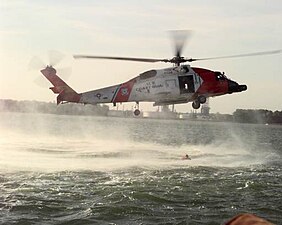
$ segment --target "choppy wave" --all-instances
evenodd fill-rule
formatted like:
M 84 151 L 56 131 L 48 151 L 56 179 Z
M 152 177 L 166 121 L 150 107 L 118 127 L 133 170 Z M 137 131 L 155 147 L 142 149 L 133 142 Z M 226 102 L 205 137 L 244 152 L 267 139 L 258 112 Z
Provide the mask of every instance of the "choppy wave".
M 75 172 L 66 171 L 49 173 L 33 172 L 19 172 L 0 175 L 2 195 L 1 200 L 1 220 L 4 224 L 13 221 L 31 223 L 78 223 L 82 224 L 95 223 L 103 224 L 110 223 L 136 224 L 145 223 L 155 224 L 164 223 L 191 223 L 204 224 L 212 222 L 218 225 L 235 214 L 246 210 L 251 211 L 269 219 L 273 222 L 278 222 L 281 217 L 280 199 L 274 196 L 282 194 L 279 184 L 281 180 L 281 171 L 276 168 L 268 169 L 263 167 L 250 169 L 242 168 L 238 169 L 228 168 L 195 167 L 166 170 L 146 170 L 138 168 L 127 170 L 100 172 L 91 171 Z M 277 180 L 272 180 L 273 175 Z

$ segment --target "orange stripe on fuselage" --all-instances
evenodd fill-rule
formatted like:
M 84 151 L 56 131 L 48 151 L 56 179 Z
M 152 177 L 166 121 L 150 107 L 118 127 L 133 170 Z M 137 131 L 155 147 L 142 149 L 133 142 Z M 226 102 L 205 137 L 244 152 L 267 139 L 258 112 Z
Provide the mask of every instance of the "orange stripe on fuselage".
M 113 98 L 113 102 L 127 102 L 131 93 L 133 87 L 136 81 L 137 80 L 135 78 L 131 80 L 120 85 L 119 89 L 114 99 Z

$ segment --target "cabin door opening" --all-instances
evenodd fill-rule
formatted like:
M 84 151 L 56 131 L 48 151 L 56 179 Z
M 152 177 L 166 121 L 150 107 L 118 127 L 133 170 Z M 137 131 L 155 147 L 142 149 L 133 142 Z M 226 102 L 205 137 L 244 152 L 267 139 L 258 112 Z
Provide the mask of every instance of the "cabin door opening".
M 193 75 L 188 75 L 190 76 L 180 76 L 178 77 L 179 81 L 180 94 L 190 93 L 194 93 L 195 91 L 194 80 Z

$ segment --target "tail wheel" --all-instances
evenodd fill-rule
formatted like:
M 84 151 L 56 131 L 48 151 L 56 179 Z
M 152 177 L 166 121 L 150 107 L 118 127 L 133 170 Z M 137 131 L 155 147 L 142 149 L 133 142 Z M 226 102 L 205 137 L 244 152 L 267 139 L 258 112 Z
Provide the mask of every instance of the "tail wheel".
M 207 100 L 205 96 L 199 96 L 198 99 L 198 101 L 202 104 L 206 103 L 206 99 Z
M 139 116 L 140 115 L 140 111 L 141 110 L 138 109 L 134 110 L 134 114 L 135 116 Z
M 199 101 L 195 101 L 192 103 L 192 107 L 195 109 L 199 109 L 201 104 L 200 103 Z

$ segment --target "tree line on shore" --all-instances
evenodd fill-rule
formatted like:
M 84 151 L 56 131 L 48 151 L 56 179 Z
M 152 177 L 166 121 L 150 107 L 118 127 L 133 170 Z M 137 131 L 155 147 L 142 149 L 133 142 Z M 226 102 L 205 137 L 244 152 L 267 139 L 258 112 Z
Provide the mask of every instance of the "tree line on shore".
M 246 109 L 237 109 L 233 114 L 233 119 L 235 122 L 246 123 L 250 123 L 269 124 L 282 124 L 282 111 L 277 111 L 271 112 L 273 111 L 262 109 L 256 110 Z

